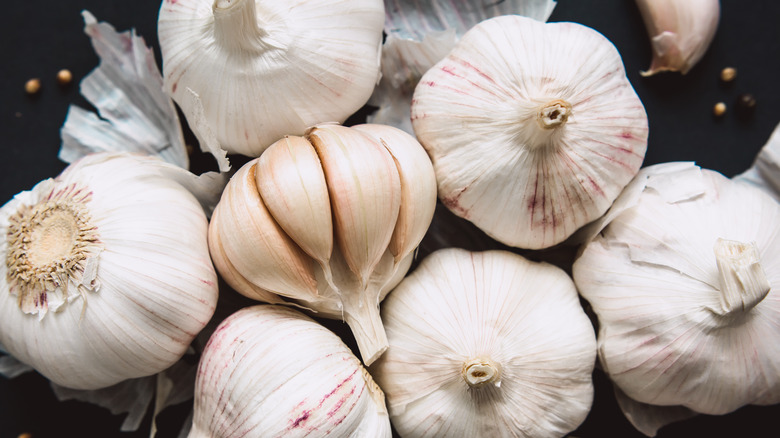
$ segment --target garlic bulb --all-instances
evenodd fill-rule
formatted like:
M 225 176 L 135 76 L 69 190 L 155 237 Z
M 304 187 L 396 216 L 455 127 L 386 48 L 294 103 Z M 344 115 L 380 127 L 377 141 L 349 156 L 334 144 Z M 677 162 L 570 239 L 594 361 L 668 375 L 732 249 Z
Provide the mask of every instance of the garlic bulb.
M 382 315 L 390 345 L 387 352 L 369 369 L 385 393 L 392 423 L 401 436 L 523 437 L 562 436 L 578 427 L 589 412 L 593 395 L 592 374 L 596 356 L 595 331 L 580 304 L 573 282 L 564 271 L 549 264 L 533 262 L 507 251 L 470 252 L 462 249 L 444 249 L 431 254 L 393 290 L 383 305 Z
M 561 242 L 583 225 L 602 215 L 640 167 L 646 150 L 648 126 L 644 107 L 626 77 L 620 56 L 612 44 L 596 31 L 574 23 L 543 23 L 521 16 L 503 16 L 484 21 L 467 32 L 449 55 L 426 73 L 416 87 L 412 107 L 412 121 L 415 133 L 431 157 L 436 171 L 439 197 L 455 214 L 472 222 L 496 240 L 509 245 L 533 249 L 546 248 Z
M 42 181 L 30 191 L 20 193 L 0 209 L 0 249 L 4 262 L 0 266 L 2 285 L 0 292 L 0 341 L 11 354 L 59 385 L 79 389 L 102 388 L 126 379 L 154 374 L 170 366 L 184 354 L 193 338 L 206 324 L 214 311 L 217 297 L 217 277 L 208 255 L 206 215 L 194 196 L 180 184 L 162 175 L 165 167 L 174 167 L 154 158 L 115 154 L 94 154 L 73 163 L 57 178 Z
M 704 414 L 725 414 L 747 404 L 780 404 L 780 374 L 778 368 L 780 353 L 780 292 L 780 205 L 759 189 L 732 181 L 716 172 L 699 168 L 690 163 L 668 163 L 643 169 L 624 195 L 616 202 L 621 208 L 596 238 L 586 246 L 573 268 L 574 279 L 583 297 L 591 303 L 599 322 L 599 356 L 605 372 L 627 396 L 641 403 L 663 406 L 683 406 Z
M 720 0 L 635 0 L 638 6 L 651 40 L 653 56 L 650 68 L 640 73 L 644 76 L 650 76 L 663 71 L 674 71 L 686 74 L 702 57 L 710 46 L 716 32 L 719 20 L 720 10 Z
M 256 157 L 269 145 L 284 135 L 302 135 L 308 127 L 324 122 L 342 122 L 366 103 L 378 81 L 384 12 L 383 0 L 345 0 L 336 2 L 323 0 L 269 1 L 251 0 L 164 0 L 161 6 L 158 21 L 158 33 L 162 56 L 166 90 L 182 108 L 189 120 L 196 110 L 194 101 L 188 94 L 190 90 L 199 96 L 210 129 L 227 152 Z
M 436 184 L 432 165 L 422 146 L 409 134 L 388 126 L 367 124 L 350 127 L 326 124 L 314 127 L 304 137 L 288 136 L 275 143 L 262 155 L 243 166 L 231 179 L 212 217 L 209 244 L 215 264 L 230 286 L 248 297 L 268 302 L 285 302 L 280 296 L 287 298 L 326 317 L 343 319 L 350 325 L 365 363 L 369 364 L 386 349 L 386 340 L 379 316 L 378 304 L 409 268 L 413 254 L 431 222 L 436 202 Z
M 277 436 L 294 437 L 317 436 L 354 437 L 391 437 L 391 429 L 382 392 L 347 346 L 333 333 L 297 311 L 281 306 L 260 305 L 242 309 L 222 322 L 209 340 L 200 362 L 196 380 L 193 424 L 189 438 L 213 438 L 243 436 Z

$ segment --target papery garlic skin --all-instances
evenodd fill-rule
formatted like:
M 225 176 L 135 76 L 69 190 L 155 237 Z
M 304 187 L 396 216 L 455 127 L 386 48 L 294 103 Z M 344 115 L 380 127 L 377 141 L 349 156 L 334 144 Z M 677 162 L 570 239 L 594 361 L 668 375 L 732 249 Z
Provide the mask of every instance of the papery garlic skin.
M 548 264 L 533 262 L 507 251 L 470 252 L 462 249 L 443 249 L 431 254 L 393 290 L 383 304 L 382 315 L 390 345 L 386 352 L 369 370 L 385 392 L 392 423 L 401 436 L 523 437 L 562 436 L 578 427 L 589 412 L 593 396 L 592 374 L 596 357 L 595 331 L 580 304 L 573 282 L 563 270 Z
M 300 0 L 283 2 L 266 0 L 164 0 L 160 8 L 158 28 L 166 90 L 181 107 L 188 120 L 196 109 L 188 91 L 196 92 L 202 103 L 206 120 L 222 147 L 229 152 L 255 157 L 272 143 L 285 135 L 302 135 L 308 127 L 324 122 L 342 122 L 366 103 L 379 78 L 384 6 L 382 0 Z
M 651 64 L 648 70 L 640 73 L 644 76 L 649 76 L 666 71 L 678 72 L 685 74 L 703 57 L 712 42 L 718 26 L 720 11 L 720 0 L 636 0 L 652 44 L 653 56 Z
M 109 386 L 122 380 L 154 374 L 170 366 L 183 355 L 194 337 L 207 323 L 214 311 L 217 297 L 217 277 L 208 253 L 206 215 L 194 196 L 182 186 L 162 174 L 159 167 L 172 166 L 153 158 L 118 154 L 93 154 L 74 162 L 57 178 L 42 181 L 30 191 L 20 193 L 0 209 L 0 254 L 4 255 L 0 269 L 0 341 L 12 355 L 31 366 L 55 383 L 74 389 L 95 389 Z
M 562 242 L 580 227 L 602 215 L 641 166 L 647 145 L 648 125 L 644 107 L 626 77 L 620 55 L 612 44 L 598 32 L 576 23 L 543 23 L 521 16 L 503 16 L 484 21 L 467 32 L 449 55 L 425 73 L 415 90 L 412 106 L 412 122 L 415 133 L 432 158 L 437 175 L 439 198 L 453 213 L 472 222 L 496 240 L 508 245 L 532 249 L 546 248 Z
M 316 436 L 391 438 L 391 428 L 382 392 L 356 357 L 336 335 L 299 312 L 282 306 L 259 305 L 242 309 L 222 322 L 209 340 L 200 362 L 196 381 L 193 423 L 189 438 L 213 438 L 241 436 L 278 436 L 293 437 Z
M 389 126 L 367 124 L 350 127 L 325 123 L 311 128 L 305 137 L 288 136 L 276 142 L 260 157 L 247 163 L 231 179 L 211 219 L 209 245 L 217 269 L 238 292 L 251 298 L 273 303 L 294 302 L 325 317 L 343 319 L 350 325 L 365 363 L 370 365 L 387 347 L 378 309 L 378 304 L 409 268 L 414 252 L 431 222 L 436 204 L 436 182 L 432 164 L 421 145 L 410 134 Z
M 683 406 L 700 413 L 717 415 L 731 412 L 747 404 L 766 405 L 780 403 L 780 328 L 777 324 L 780 313 L 780 205 L 759 189 L 732 181 L 716 172 L 680 162 L 646 167 L 636 178 L 642 184 L 628 194 L 631 199 L 594 240 L 586 246 L 574 265 L 574 279 L 583 297 L 589 301 L 599 320 L 599 357 L 606 373 L 626 395 L 639 402 L 663 406 Z

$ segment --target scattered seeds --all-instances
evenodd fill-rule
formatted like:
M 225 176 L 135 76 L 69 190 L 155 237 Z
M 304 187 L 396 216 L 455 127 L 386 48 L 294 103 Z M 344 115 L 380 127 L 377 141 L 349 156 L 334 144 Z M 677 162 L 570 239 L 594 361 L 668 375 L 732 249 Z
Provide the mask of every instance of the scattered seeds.
M 57 74 L 57 81 L 61 86 L 68 85 L 72 80 L 72 73 L 67 69 L 61 69 Z
M 719 102 L 714 105 L 713 110 L 713 114 L 717 117 L 723 116 L 728 108 L 724 102 Z
M 726 67 L 721 71 L 720 75 L 720 79 L 724 82 L 730 82 L 734 80 L 737 74 L 737 72 L 735 68 L 731 67 Z
M 30 95 L 32 95 L 36 94 L 40 91 L 41 85 L 41 81 L 37 78 L 33 78 L 28 80 L 25 84 L 25 92 Z

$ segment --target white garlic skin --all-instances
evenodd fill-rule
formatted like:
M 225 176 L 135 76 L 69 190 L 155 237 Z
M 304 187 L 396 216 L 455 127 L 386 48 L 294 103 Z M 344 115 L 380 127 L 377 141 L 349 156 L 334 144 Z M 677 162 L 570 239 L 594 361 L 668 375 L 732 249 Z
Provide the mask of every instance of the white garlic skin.
M 650 38 L 653 52 L 652 62 L 648 70 L 640 73 L 644 76 L 649 76 L 666 71 L 678 72 L 685 74 L 698 63 L 709 47 L 717 30 L 720 13 L 720 0 L 636 0 Z
M 210 130 L 227 152 L 256 157 L 273 142 L 285 135 L 302 135 L 308 127 L 325 122 L 342 122 L 366 103 L 379 79 L 380 56 L 385 7 L 381 0 L 305 0 L 285 1 L 263 0 L 164 0 L 161 5 L 158 21 L 158 33 L 162 56 L 165 89 L 180 106 L 189 120 L 195 109 L 188 95 L 190 89 L 200 96 Z
M 592 373 L 596 357 L 596 339 L 592 325 L 581 306 L 573 282 L 563 270 L 548 264 L 532 262 L 518 255 L 504 251 L 469 252 L 461 249 L 443 249 L 431 254 L 389 294 L 383 305 L 382 315 L 390 345 L 387 351 L 369 370 L 385 392 L 392 423 L 401 436 L 452 437 L 560 437 L 577 428 L 589 413 L 593 397 Z
M 717 172 L 698 168 L 689 163 L 668 163 L 643 169 L 629 191 L 615 203 L 624 207 L 592 242 L 587 245 L 573 267 L 574 279 L 583 297 L 591 304 L 599 322 L 599 358 L 606 373 L 627 396 L 642 403 L 661 406 L 683 406 L 700 413 L 716 415 L 729 413 L 747 404 L 766 405 L 780 403 L 780 328 L 777 323 L 780 313 L 780 205 L 759 189 L 732 181 Z M 767 295 L 748 310 L 724 311 L 724 288 L 714 250 L 719 239 L 756 245 L 760 267 L 771 287 Z M 749 287 L 752 279 L 746 276 L 741 279 Z
M 192 340 L 210 319 L 215 309 L 218 291 L 216 272 L 210 260 L 206 238 L 207 220 L 202 207 L 190 193 L 177 183 L 160 175 L 159 166 L 173 166 L 153 158 L 116 154 L 97 153 L 76 161 L 54 180 L 44 180 L 28 192 L 20 193 L 0 209 L 0 253 L 4 259 L 0 266 L 0 341 L 14 357 L 30 365 L 56 384 L 75 389 L 94 389 L 106 387 L 127 379 L 155 374 L 172 365 L 185 353 Z M 51 197 L 72 200 L 74 191 L 82 194 L 74 198 L 89 200 L 79 204 L 96 232 L 100 249 L 94 255 L 90 269 L 97 269 L 94 281 L 79 285 L 80 273 L 62 277 L 69 286 L 47 292 L 45 300 L 37 295 L 27 301 L 27 314 L 19 307 L 20 287 L 8 283 L 14 275 L 8 268 L 9 253 L 14 247 L 9 236 L 9 219 L 26 206 L 43 205 Z M 61 250 L 70 244 L 60 240 Z
M 216 438 L 240 436 L 277 436 L 294 437 L 317 436 L 352 437 L 392 437 L 391 430 L 382 392 L 348 347 L 333 333 L 297 311 L 281 306 L 260 305 L 242 309 L 222 322 L 210 338 L 200 362 L 196 379 L 193 424 L 189 438 Z
M 647 146 L 648 124 L 644 107 L 627 79 L 620 55 L 612 44 L 600 33 L 576 23 L 544 23 L 521 16 L 500 16 L 482 22 L 468 31 L 446 58 L 425 73 L 415 89 L 412 105 L 412 122 L 415 134 L 431 156 L 437 176 L 439 198 L 455 214 L 472 222 L 493 238 L 507 245 L 532 249 L 546 248 L 562 242 L 582 226 L 602 215 L 641 166 Z

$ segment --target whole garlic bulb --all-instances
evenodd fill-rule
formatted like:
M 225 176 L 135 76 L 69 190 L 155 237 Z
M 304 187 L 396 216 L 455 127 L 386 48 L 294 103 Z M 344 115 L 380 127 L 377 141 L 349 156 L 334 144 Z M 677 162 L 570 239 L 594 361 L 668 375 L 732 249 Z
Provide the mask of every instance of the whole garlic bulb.
M 573 282 L 563 270 L 548 264 L 533 262 L 507 251 L 470 252 L 462 249 L 443 249 L 431 254 L 395 288 L 383 304 L 382 314 L 390 345 L 387 352 L 369 369 L 385 393 L 392 423 L 401 436 L 523 437 L 562 436 L 576 428 L 590 411 L 593 395 L 592 374 L 596 356 L 595 331 L 580 304 Z
M 342 122 L 367 102 L 379 78 L 384 6 L 382 0 L 302 0 L 288 1 L 254 0 L 165 0 L 161 5 L 158 21 L 158 33 L 162 56 L 166 90 L 181 107 L 189 120 L 195 112 L 196 101 L 188 96 L 192 91 L 199 96 L 209 128 L 224 149 L 230 152 L 256 157 L 269 145 L 284 135 L 302 135 L 308 127 L 324 122 Z
M 171 165 L 149 157 L 102 153 L 89 155 L 73 163 L 57 178 L 42 181 L 30 191 L 20 193 L 0 209 L 0 251 L 4 263 L 0 263 L 0 341 L 11 354 L 59 385 L 77 389 L 98 389 L 128 379 L 155 374 L 170 366 L 184 354 L 193 339 L 212 317 L 217 299 L 217 277 L 208 253 L 206 215 L 195 197 L 180 184 L 162 175 L 160 169 Z
M 210 338 L 201 358 L 196 379 L 193 423 L 189 438 L 214 438 L 244 436 L 278 436 L 293 437 L 316 436 L 391 438 L 391 430 L 383 394 L 360 362 L 338 336 L 297 311 L 282 306 L 258 305 L 240 310 L 222 322 Z
M 642 403 L 663 406 L 683 406 L 704 414 L 725 414 L 747 404 L 780 404 L 780 325 L 780 205 L 760 189 L 732 181 L 717 172 L 698 168 L 691 163 L 668 163 L 644 168 L 615 204 L 622 207 L 598 236 L 586 246 L 573 268 L 575 282 L 584 298 L 591 304 L 599 322 L 599 357 L 606 373 L 627 396 Z
M 378 304 L 409 268 L 413 254 L 431 222 L 436 203 L 436 183 L 432 165 L 422 146 L 409 134 L 390 126 L 367 124 L 350 127 L 327 124 L 314 127 L 304 137 L 288 136 L 273 144 L 258 158 L 246 163 L 231 179 L 211 219 L 209 244 L 215 264 L 230 286 L 248 297 L 274 303 L 285 302 L 280 296 L 290 299 L 324 317 L 345 319 L 355 335 L 363 360 L 368 365 L 386 349 L 386 339 L 379 315 Z
M 644 107 L 626 77 L 621 58 L 614 46 L 598 32 L 576 23 L 544 23 L 520 16 L 502 16 L 483 21 L 468 31 L 446 58 L 427 71 L 415 89 L 412 107 L 412 121 L 415 133 L 432 158 L 437 175 L 439 198 L 456 214 L 472 222 L 496 240 L 512 246 L 534 249 L 546 248 L 561 242 L 583 225 L 602 215 L 641 166 L 647 145 L 648 124 Z

